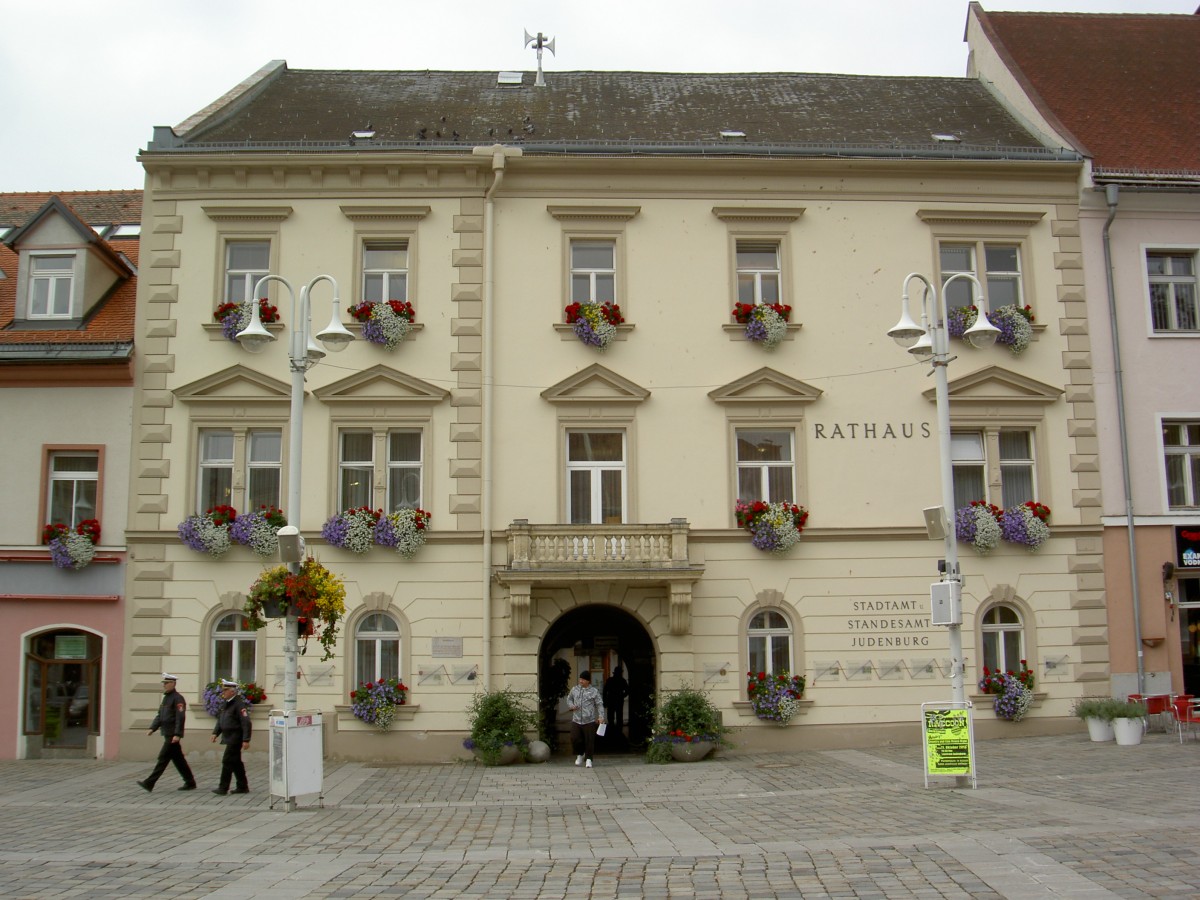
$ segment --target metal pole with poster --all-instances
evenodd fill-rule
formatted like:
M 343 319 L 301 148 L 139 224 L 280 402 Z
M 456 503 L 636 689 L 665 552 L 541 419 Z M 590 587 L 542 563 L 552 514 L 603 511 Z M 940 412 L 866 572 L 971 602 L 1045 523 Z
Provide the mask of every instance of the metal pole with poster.
M 971 714 L 972 705 L 970 701 L 942 701 L 921 703 L 924 759 L 925 787 L 928 788 L 930 776 L 947 776 L 959 778 L 969 778 L 973 789 L 977 787 L 974 758 L 973 722 Z

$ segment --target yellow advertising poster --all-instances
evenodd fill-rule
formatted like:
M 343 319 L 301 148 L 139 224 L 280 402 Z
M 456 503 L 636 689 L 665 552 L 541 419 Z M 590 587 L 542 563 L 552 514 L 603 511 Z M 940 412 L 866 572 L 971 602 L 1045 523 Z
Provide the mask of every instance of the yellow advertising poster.
M 973 771 L 971 756 L 972 749 L 968 708 L 958 709 L 923 709 L 926 758 L 926 770 L 929 775 L 970 775 Z

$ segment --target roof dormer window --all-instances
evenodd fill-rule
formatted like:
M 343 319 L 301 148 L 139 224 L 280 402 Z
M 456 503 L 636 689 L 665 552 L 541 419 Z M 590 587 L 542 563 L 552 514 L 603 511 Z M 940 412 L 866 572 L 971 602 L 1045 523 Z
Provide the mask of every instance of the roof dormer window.
M 38 254 L 31 256 L 31 274 L 29 282 L 29 296 L 28 319 L 71 318 L 75 254 Z

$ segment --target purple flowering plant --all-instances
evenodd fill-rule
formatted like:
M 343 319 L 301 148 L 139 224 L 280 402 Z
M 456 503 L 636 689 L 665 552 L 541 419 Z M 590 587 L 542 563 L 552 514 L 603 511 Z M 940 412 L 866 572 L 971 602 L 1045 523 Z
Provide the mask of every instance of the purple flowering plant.
M 375 526 L 374 539 L 377 544 L 395 549 L 399 554 L 410 559 L 425 542 L 431 514 L 419 508 L 404 508 L 394 513 L 381 516 Z
M 236 516 L 230 526 L 230 536 L 233 541 L 249 547 L 258 555 L 264 557 L 273 556 L 278 550 L 278 530 L 288 523 L 281 510 L 273 506 L 263 505 L 256 510 Z
M 758 718 L 775 722 L 781 725 L 787 725 L 798 710 L 797 701 L 802 699 L 806 683 L 804 676 L 790 674 L 786 672 L 774 674 L 747 672 L 747 694 Z
M 376 681 L 363 682 L 350 695 L 352 712 L 355 717 L 382 730 L 387 730 L 393 722 L 396 707 L 406 704 L 408 687 L 400 680 L 393 678 L 381 678 Z
M 779 553 L 785 552 L 797 543 L 809 516 L 808 510 L 793 503 L 782 502 L 768 503 L 762 500 L 748 501 L 738 500 L 735 507 L 735 516 L 738 525 L 751 533 L 751 542 L 757 549 Z
M 180 523 L 177 529 L 180 540 L 191 549 L 218 557 L 225 553 L 231 545 L 231 526 L 237 516 L 235 508 L 227 505 L 219 505 L 209 509 L 203 514 L 192 514 Z
M 1014 304 L 1008 304 L 997 308 L 987 314 L 987 320 L 1000 331 L 995 343 L 1008 347 L 1014 355 L 1019 355 L 1025 351 L 1033 337 L 1032 323 L 1036 320 L 1030 305 L 1021 307 Z M 979 310 L 976 305 L 951 308 L 946 316 L 948 332 L 951 338 L 962 338 L 967 330 L 976 322 Z
M 328 543 L 360 554 L 368 551 L 375 541 L 375 529 L 383 514 L 381 510 L 373 510 L 368 507 L 363 506 L 335 514 L 323 525 L 321 534 L 323 539 Z

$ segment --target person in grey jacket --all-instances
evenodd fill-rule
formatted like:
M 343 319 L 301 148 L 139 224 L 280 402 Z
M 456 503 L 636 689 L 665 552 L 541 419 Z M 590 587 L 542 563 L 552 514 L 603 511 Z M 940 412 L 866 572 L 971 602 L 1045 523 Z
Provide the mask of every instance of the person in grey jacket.
M 183 738 L 186 718 L 186 700 L 176 691 L 177 677 L 164 672 L 162 676 L 163 695 L 159 711 L 150 724 L 148 736 L 160 729 L 163 742 L 156 764 L 149 777 L 136 783 L 148 792 L 152 790 L 169 763 L 173 763 L 184 781 L 181 791 L 187 791 L 196 789 L 195 778 L 184 756 L 181 742 Z
M 212 792 L 221 796 L 230 793 L 230 781 L 236 781 L 236 787 L 231 793 L 240 794 L 249 793 L 246 770 L 241 757 L 242 749 L 249 749 L 252 729 L 249 702 L 237 692 L 238 682 L 222 679 L 221 684 L 222 703 L 210 741 L 216 742 L 219 735 L 225 747 L 219 784 Z
M 585 765 L 592 769 L 596 733 L 598 725 L 605 722 L 605 710 L 600 691 L 591 686 L 591 675 L 589 670 L 583 670 L 579 676 L 579 682 L 568 694 L 567 703 L 572 714 L 571 735 L 573 751 L 576 755 L 575 766 Z

